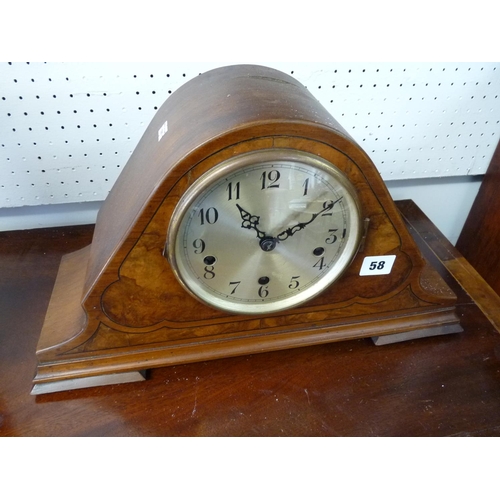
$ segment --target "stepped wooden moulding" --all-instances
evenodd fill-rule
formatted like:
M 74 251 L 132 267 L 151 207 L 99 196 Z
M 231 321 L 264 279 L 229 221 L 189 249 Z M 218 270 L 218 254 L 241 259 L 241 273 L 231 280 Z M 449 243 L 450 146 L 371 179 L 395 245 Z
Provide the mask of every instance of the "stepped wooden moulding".
M 454 307 L 456 297 L 434 269 L 422 257 L 371 159 L 301 83 L 287 75 L 267 67 L 239 65 L 212 70 L 193 79 L 170 96 L 154 117 L 98 214 L 92 245 L 63 257 L 37 348 L 38 365 L 32 394 L 142 379 L 145 369 L 370 336 L 380 343 L 461 331 Z

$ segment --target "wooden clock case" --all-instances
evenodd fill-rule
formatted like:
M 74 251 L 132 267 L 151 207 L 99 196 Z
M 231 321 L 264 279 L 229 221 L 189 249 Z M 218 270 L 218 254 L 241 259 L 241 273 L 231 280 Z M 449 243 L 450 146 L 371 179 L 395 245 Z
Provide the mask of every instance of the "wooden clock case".
M 156 114 L 99 212 L 92 245 L 63 257 L 37 348 L 38 365 L 33 394 L 77 387 L 135 380 L 143 370 L 156 367 L 329 342 L 352 338 L 409 335 L 414 337 L 461 331 L 454 308 L 455 296 L 438 274 L 423 258 L 402 220 L 376 168 L 367 155 L 304 86 L 288 75 L 267 67 L 240 65 L 217 69 L 198 76 L 173 93 Z M 366 231 L 362 247 L 346 272 L 322 294 L 299 307 L 267 315 L 234 315 L 210 308 L 187 294 L 176 279 L 164 254 L 167 230 L 172 212 L 185 189 L 202 174 L 225 159 L 246 152 L 269 148 L 292 148 L 312 153 L 331 161 L 346 174 L 357 190 L 366 224 Z M 359 276 L 364 257 L 396 255 L 391 274 L 379 276 Z

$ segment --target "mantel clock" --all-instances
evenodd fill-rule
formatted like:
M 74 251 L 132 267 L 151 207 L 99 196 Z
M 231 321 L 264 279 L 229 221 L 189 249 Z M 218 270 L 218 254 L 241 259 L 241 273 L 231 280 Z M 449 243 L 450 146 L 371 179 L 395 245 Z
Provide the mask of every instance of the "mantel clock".
M 148 368 L 366 337 L 389 341 L 461 331 L 454 307 L 456 297 L 421 254 L 403 222 L 374 164 L 359 146 L 303 85 L 289 76 L 271 68 L 249 65 L 237 65 L 212 70 L 191 80 L 170 96 L 154 117 L 98 214 L 92 245 L 63 257 L 37 348 L 38 365 L 33 394 L 141 379 Z

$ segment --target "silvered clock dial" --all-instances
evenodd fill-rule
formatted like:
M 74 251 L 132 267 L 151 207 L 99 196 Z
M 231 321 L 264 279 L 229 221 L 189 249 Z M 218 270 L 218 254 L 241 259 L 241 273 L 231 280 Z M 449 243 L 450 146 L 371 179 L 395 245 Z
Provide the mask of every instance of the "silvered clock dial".
M 167 236 L 166 253 L 177 278 L 188 292 L 203 302 L 216 308 L 235 313 L 246 314 L 268 313 L 285 309 L 304 303 L 321 292 L 338 278 L 353 259 L 358 249 L 362 230 L 360 207 L 354 187 L 340 170 L 329 162 L 315 155 L 292 149 L 267 149 L 239 155 L 221 163 L 196 180 L 185 192 L 174 211 Z

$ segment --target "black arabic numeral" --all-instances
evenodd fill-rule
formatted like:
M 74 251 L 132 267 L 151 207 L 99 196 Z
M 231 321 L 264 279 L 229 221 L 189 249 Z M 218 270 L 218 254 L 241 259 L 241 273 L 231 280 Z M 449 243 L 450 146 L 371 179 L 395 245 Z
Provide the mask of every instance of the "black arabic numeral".
M 328 200 L 323 203 L 323 208 L 325 211 L 320 215 L 323 216 L 331 216 L 333 215 L 332 210 L 334 203 L 332 200 Z
M 237 281 L 239 282 L 229 282 L 229 286 L 231 286 L 233 287 L 231 293 L 231 295 L 235 293 L 237 289 L 241 282 L 242 281 Z
M 270 188 L 279 188 L 278 180 L 280 179 L 280 172 L 276 170 L 272 170 L 270 171 L 264 171 L 261 176 L 261 188 L 262 190 Z
M 237 200 L 240 199 L 240 183 L 239 181 L 233 186 L 232 182 L 229 182 L 226 191 L 228 191 L 228 201 L 231 201 L 233 198 Z
M 204 269 L 205 273 L 204 274 L 204 278 L 208 280 L 215 278 L 214 267 L 213 265 L 206 265 Z
M 200 225 L 204 225 L 206 221 L 209 224 L 214 224 L 217 222 L 218 218 L 218 212 L 216 208 L 212 207 L 211 207 L 207 209 L 202 208 L 199 213 L 200 217 Z
M 325 243 L 328 244 L 333 244 L 337 241 L 338 237 L 336 234 L 333 234 L 339 229 L 330 229 L 327 231 L 331 234 L 330 235 L 329 237 L 325 239 Z
M 201 254 L 204 252 L 205 248 L 205 242 L 201 239 L 197 239 L 193 241 L 193 247 L 195 248 L 194 253 L 197 254 Z
M 303 196 L 307 196 L 309 184 L 309 178 L 306 178 L 306 179 L 302 185 L 304 188 Z
M 313 268 L 319 268 L 320 272 L 326 265 L 324 261 L 324 257 L 321 257 L 313 266 Z

